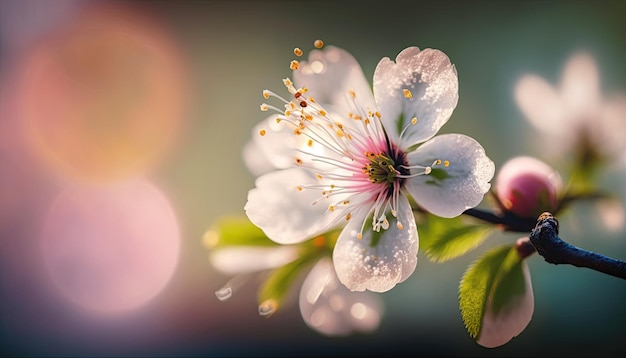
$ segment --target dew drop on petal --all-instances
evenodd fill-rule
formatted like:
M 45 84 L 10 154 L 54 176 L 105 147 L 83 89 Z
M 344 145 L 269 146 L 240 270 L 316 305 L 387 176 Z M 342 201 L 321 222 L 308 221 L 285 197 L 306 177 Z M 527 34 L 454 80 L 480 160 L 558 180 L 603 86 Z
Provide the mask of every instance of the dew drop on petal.
M 232 287 L 228 286 L 224 286 L 224 287 L 215 292 L 216 297 L 221 301 L 225 301 L 232 297 L 233 292 Z
M 258 310 L 260 315 L 269 317 L 270 316 L 277 311 L 277 303 L 273 300 L 270 299 L 265 301 L 261 304 L 259 306 Z

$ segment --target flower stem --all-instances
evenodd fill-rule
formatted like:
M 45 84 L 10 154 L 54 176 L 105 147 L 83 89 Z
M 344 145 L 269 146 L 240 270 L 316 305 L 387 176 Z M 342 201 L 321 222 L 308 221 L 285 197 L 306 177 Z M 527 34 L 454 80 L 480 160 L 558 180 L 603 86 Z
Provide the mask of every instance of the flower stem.
M 535 227 L 530 234 L 530 238 L 531 242 L 539 254 L 544 258 L 546 262 L 554 264 L 569 264 L 578 267 L 585 267 L 610 275 L 624 279 L 626 279 L 626 261 L 619 260 L 607 257 L 597 253 L 584 250 L 568 243 L 559 238 L 558 233 L 558 221 L 549 213 L 543 213 L 538 219 Z
M 464 215 L 468 215 L 486 222 L 502 226 L 505 231 L 510 231 L 527 233 L 534 227 L 535 221 L 534 219 L 530 220 L 525 218 L 521 218 L 509 212 L 505 212 L 501 215 L 498 215 L 492 212 L 486 210 L 475 208 L 470 208 L 463 212 Z

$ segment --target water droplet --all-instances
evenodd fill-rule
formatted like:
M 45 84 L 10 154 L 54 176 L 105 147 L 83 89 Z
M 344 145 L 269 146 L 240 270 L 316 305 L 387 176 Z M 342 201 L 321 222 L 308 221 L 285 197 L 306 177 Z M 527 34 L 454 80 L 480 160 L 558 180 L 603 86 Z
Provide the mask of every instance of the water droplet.
M 224 301 L 228 299 L 232 296 L 233 292 L 232 288 L 229 286 L 224 286 L 224 287 L 215 292 L 215 294 L 220 301 Z
M 260 304 L 258 310 L 260 315 L 263 316 L 270 316 L 276 311 L 278 306 L 275 300 L 271 299 L 269 299 Z

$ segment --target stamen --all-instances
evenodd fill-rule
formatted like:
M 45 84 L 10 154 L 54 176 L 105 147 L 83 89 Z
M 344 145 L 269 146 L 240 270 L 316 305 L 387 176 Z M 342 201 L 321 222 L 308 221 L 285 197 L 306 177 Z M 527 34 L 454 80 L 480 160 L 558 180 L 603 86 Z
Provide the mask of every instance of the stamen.
M 410 126 L 412 126 L 416 125 L 418 121 L 417 117 L 413 117 L 410 122 L 410 123 L 405 126 L 402 131 L 399 137 L 400 137 L 401 140 L 404 134 Z

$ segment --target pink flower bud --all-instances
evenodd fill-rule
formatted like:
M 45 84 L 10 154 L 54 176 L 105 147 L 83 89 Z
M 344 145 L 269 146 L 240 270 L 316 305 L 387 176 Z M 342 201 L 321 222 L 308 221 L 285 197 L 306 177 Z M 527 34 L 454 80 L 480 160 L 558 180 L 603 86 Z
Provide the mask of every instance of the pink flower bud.
M 513 158 L 504 164 L 497 175 L 496 182 L 496 193 L 498 198 L 503 205 L 505 209 L 520 217 L 528 218 L 536 217 L 541 213 L 545 211 L 555 211 L 557 204 L 557 195 L 562 187 L 562 182 L 558 173 L 545 163 L 535 158 L 522 156 Z

